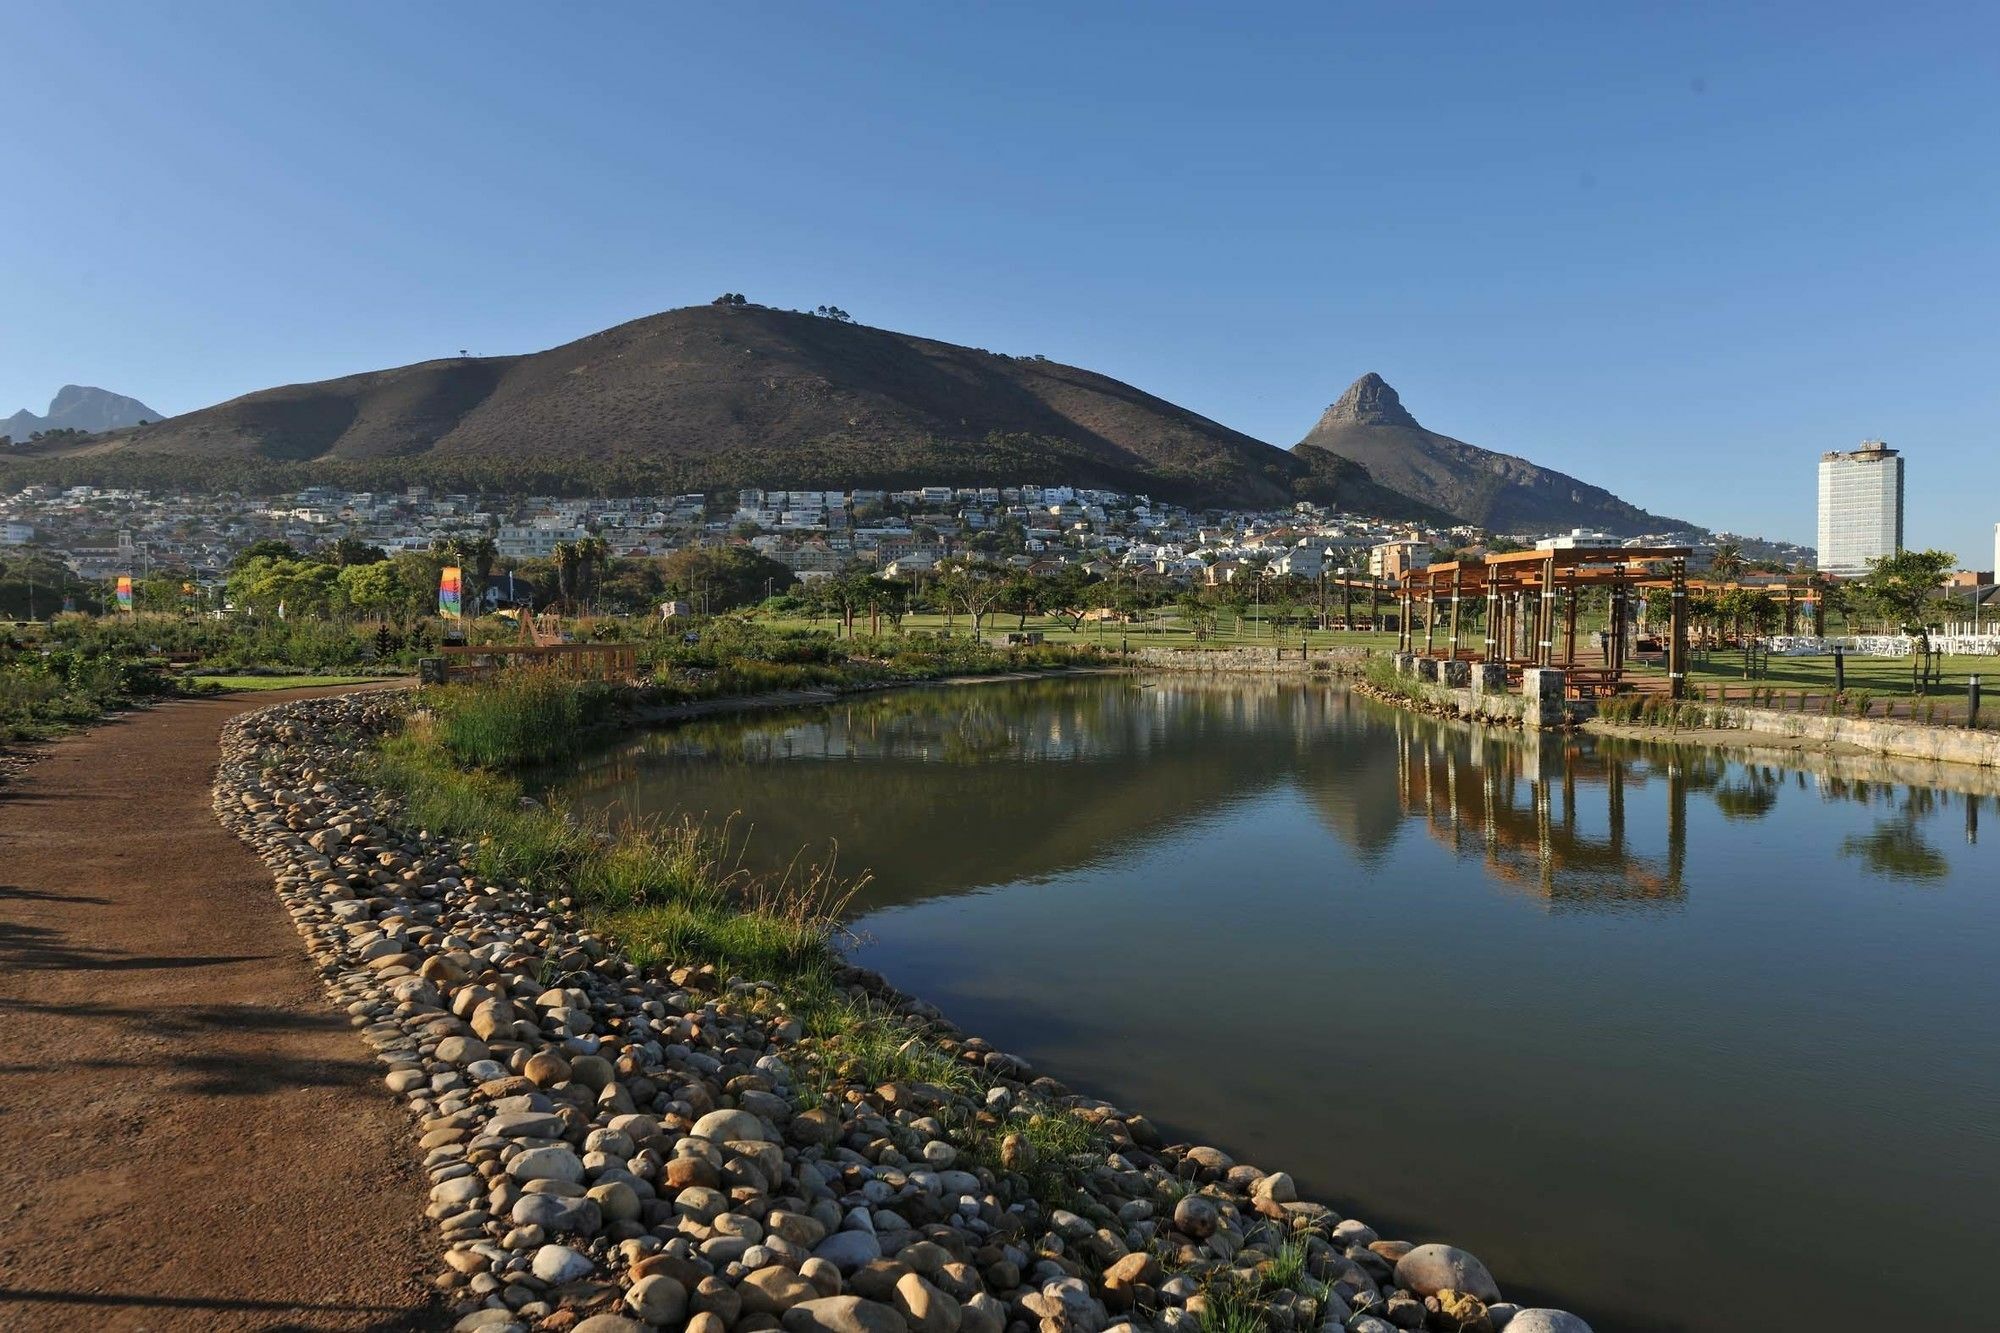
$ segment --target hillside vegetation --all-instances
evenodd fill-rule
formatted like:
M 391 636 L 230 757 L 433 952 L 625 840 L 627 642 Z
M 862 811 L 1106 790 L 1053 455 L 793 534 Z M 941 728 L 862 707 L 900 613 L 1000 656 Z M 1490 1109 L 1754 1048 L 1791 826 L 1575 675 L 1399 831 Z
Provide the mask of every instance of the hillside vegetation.
M 1280 505 L 1302 497 L 1363 504 L 1396 516 L 1426 517 L 1427 506 L 1374 485 L 1363 470 L 1320 467 L 1105 375 L 1033 357 L 1015 357 L 859 325 L 849 319 L 718 303 L 652 315 L 544 352 L 517 356 L 448 359 L 259 392 L 165 421 L 14 460 L 54 479 L 261 488 L 312 479 L 384 485 L 417 482 L 508 491 L 675 491 L 739 487 L 879 487 L 1043 481 L 1098 486 L 1200 504 Z

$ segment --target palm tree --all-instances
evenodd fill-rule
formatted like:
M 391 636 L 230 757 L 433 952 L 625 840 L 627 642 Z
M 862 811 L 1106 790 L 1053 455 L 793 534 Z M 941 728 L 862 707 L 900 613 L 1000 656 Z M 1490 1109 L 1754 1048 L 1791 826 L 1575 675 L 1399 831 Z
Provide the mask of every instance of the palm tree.
M 1733 542 L 1720 542 L 1715 546 L 1710 559 L 1709 571 L 1717 580 L 1726 582 L 1734 579 L 1742 573 L 1746 565 L 1741 545 Z
M 467 544 L 469 556 L 477 575 L 478 582 L 474 597 L 483 599 L 484 593 L 491 580 L 492 572 L 498 557 L 497 546 L 491 535 L 483 534 Z M 475 606 L 483 604 L 475 600 Z
M 601 585 L 602 575 L 610 569 L 610 549 L 607 541 L 602 537 L 594 535 L 580 540 L 576 543 L 583 574 L 593 600 L 596 592 Z
M 567 606 L 571 603 L 582 559 L 579 543 L 565 540 L 555 543 L 551 551 L 558 583 L 559 600 Z

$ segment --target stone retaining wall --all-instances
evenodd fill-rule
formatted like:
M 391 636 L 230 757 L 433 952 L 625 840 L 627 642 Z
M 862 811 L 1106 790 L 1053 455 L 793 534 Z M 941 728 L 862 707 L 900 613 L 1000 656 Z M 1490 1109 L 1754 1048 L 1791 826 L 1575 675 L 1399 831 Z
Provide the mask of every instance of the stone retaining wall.
M 1720 726 L 1761 734 L 1817 741 L 1831 745 L 1849 745 L 1883 755 L 2000 768 L 2000 733 L 1879 720 L 1791 713 L 1768 709 L 1724 705 L 1711 709 Z
M 1345 647 L 1304 651 L 1295 646 L 1286 648 L 1245 647 L 1217 649 L 1165 648 L 1138 648 L 1128 653 L 1130 663 L 1139 669 L 1210 674 L 1269 674 L 1302 675 L 1349 674 L 1359 670 L 1373 653 L 1367 648 Z M 1393 640 L 1386 640 L 1384 652 L 1393 646 Z

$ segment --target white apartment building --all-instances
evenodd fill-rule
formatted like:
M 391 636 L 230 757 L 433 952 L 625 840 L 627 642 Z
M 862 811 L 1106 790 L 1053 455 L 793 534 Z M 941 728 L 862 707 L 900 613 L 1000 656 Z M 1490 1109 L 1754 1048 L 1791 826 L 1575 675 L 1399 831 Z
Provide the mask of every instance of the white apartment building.
M 1322 547 L 1312 544 L 1285 548 L 1267 567 L 1267 573 L 1275 577 L 1296 576 L 1312 579 L 1317 579 L 1324 570 L 1324 556 Z
M 1621 545 L 1620 539 L 1607 533 L 1580 528 L 1576 528 L 1567 533 L 1539 539 L 1535 542 L 1535 550 L 1595 549 L 1617 547 Z
M 1904 472 L 1902 456 L 1882 441 L 1871 439 L 1852 451 L 1831 451 L 1822 455 L 1819 466 L 1818 570 L 1837 575 L 1852 576 L 1866 573 L 1870 559 L 1899 552 L 1903 547 L 1904 513 Z

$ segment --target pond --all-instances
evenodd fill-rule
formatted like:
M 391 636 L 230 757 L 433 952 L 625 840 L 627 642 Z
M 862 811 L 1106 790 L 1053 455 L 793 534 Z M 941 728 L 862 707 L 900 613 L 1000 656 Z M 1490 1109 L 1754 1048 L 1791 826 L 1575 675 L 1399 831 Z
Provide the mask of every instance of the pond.
M 1586 1315 L 1601 1332 L 1989 1327 L 1971 1268 L 1947 1256 L 2000 1253 L 2000 993 L 1991 956 L 2000 934 L 2000 826 L 1991 776 L 1846 759 L 1522 736 L 1410 716 L 1327 685 L 1095 677 L 905 691 L 628 737 L 577 764 L 558 785 L 578 808 L 735 817 L 754 864 L 778 865 L 837 840 L 841 868 L 873 876 L 854 906 L 855 958 L 1079 1089 L 1147 1113 L 1168 1130 L 1298 1178 L 1301 1190 L 1394 1236 L 1461 1244 L 1487 1260 L 1510 1295 L 1542 1297 Z

